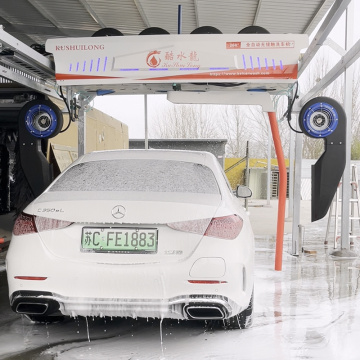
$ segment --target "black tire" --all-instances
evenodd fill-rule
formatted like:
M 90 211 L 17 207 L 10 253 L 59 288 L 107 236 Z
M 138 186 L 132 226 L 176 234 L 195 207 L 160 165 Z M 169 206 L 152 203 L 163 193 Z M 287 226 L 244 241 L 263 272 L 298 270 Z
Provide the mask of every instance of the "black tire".
M 166 30 L 158 27 L 151 27 L 143 30 L 138 34 L 141 35 L 166 35 L 170 33 Z
M 57 135 L 61 130 L 63 126 L 63 118 L 62 113 L 58 107 L 54 103 L 49 100 L 43 99 L 37 99 L 28 102 L 24 105 L 20 111 L 18 119 L 19 119 L 19 122 L 24 122 L 25 126 L 29 133 L 35 137 L 44 139 L 53 137 Z
M 270 34 L 270 32 L 264 28 L 259 26 L 248 26 L 239 31 L 238 34 Z
M 123 34 L 118 30 L 114 28 L 103 28 L 95 32 L 92 36 L 93 37 L 99 37 L 116 36 L 123 36 Z
M 245 329 L 251 326 L 252 325 L 253 317 L 253 307 L 254 291 L 253 289 L 248 308 L 236 315 L 227 319 L 223 320 L 224 328 L 227 329 Z
M 201 26 L 192 31 L 190 34 L 222 34 L 222 32 L 218 29 L 212 26 Z
M 32 321 L 38 323 L 45 323 L 43 324 L 52 323 L 61 322 L 64 320 L 64 316 L 62 315 L 47 316 L 41 315 L 26 315 L 27 318 Z

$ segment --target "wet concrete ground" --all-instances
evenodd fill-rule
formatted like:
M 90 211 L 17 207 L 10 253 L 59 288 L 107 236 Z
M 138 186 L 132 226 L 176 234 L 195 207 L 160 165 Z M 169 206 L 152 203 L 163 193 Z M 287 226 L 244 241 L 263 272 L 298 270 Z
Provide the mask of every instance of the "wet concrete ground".
M 304 248 L 313 252 L 295 257 L 288 254 L 291 247 L 291 238 L 289 234 L 285 236 L 283 260 L 283 268 L 281 272 L 274 271 L 274 258 L 275 240 L 273 236 L 258 235 L 256 239 L 256 252 L 254 321 L 251 329 L 230 331 L 221 329 L 211 329 L 201 322 L 186 322 L 139 319 L 74 319 L 70 318 L 61 323 L 46 325 L 34 324 L 23 317 L 12 313 L 9 308 L 5 271 L 0 272 L 0 359 L 150 359 L 206 359 L 279 360 L 298 359 L 351 360 L 360 359 L 360 349 L 358 344 L 360 337 L 360 301 L 359 297 L 360 277 L 360 259 L 338 261 L 330 256 L 332 248 L 325 248 L 323 243 L 326 226 L 326 218 L 314 224 L 306 224 Z M 353 250 L 359 254 L 360 243 L 355 243 Z

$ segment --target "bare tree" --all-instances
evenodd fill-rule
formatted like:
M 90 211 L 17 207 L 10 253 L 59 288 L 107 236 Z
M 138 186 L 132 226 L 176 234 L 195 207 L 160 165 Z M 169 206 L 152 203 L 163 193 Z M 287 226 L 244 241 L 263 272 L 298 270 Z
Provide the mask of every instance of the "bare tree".
M 199 105 L 186 105 L 183 104 L 179 105 L 171 105 L 163 110 L 162 114 L 161 112 L 155 121 L 152 136 L 160 138 L 187 138 L 192 139 L 199 138 L 197 139 L 215 138 L 219 136 L 218 129 L 214 119 L 216 113 L 213 106 Z
M 246 142 L 251 140 L 252 136 L 251 127 L 248 126 L 248 119 L 245 111 L 243 106 L 233 105 L 219 106 L 219 110 L 221 118 L 221 122 L 219 122 L 219 126 L 220 130 L 223 135 L 228 141 L 227 143 L 226 154 L 229 157 L 241 157 L 245 156 L 246 148 Z
M 269 124 L 269 119 L 268 114 L 264 112 L 260 106 L 249 106 L 249 123 L 253 125 L 251 127 L 253 134 L 253 144 L 256 143 L 256 149 L 252 146 L 253 149 L 250 156 L 254 156 L 262 158 L 266 158 L 268 153 L 268 143 L 269 139 L 272 143 L 272 135 L 269 137 L 269 132 L 271 132 Z M 290 132 L 289 127 L 286 121 L 282 121 L 282 117 L 286 110 L 285 103 L 286 97 L 282 97 L 278 102 L 276 111 L 278 121 L 279 133 L 282 143 L 283 149 L 285 156 L 288 156 L 289 146 L 290 142 L 290 138 L 289 134 Z M 272 145 L 271 156 L 275 158 L 275 151 Z

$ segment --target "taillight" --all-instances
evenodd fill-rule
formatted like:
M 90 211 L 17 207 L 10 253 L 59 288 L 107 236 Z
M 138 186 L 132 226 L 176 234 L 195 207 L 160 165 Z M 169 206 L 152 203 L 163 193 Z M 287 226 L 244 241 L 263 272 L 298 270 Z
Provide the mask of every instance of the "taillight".
M 39 232 L 64 228 L 72 224 L 72 222 L 42 217 L 21 213 L 17 218 L 14 224 L 13 231 L 14 235 L 21 235 Z
M 242 229 L 243 225 L 243 220 L 239 216 L 234 214 L 229 216 L 217 217 L 211 219 L 207 219 L 193 220 L 181 222 L 169 223 L 167 224 L 170 228 L 181 231 L 199 234 L 206 236 L 212 237 L 216 237 L 231 240 L 236 238 L 240 233 Z
M 208 219 L 192 220 L 179 222 L 169 223 L 166 225 L 175 230 L 176 230 L 193 233 L 203 235 L 208 227 L 210 223 L 211 219 L 207 218 Z
M 239 216 L 235 215 L 229 215 L 231 216 L 218 217 L 212 219 L 204 235 L 206 236 L 217 237 L 231 240 L 236 238 L 242 230 L 243 224 L 243 220 Z
M 37 232 L 34 219 L 34 216 L 23 213 L 21 213 L 17 218 L 14 224 L 13 230 L 13 234 L 16 235 L 22 235 Z

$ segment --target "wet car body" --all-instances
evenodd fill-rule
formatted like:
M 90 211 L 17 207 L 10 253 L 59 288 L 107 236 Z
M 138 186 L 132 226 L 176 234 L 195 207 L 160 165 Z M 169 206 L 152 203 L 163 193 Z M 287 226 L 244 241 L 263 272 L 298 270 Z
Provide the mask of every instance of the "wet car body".
M 253 293 L 254 239 L 250 223 L 239 199 L 234 195 L 216 158 L 211 154 L 203 152 L 152 150 L 121 150 L 89 153 L 77 160 L 56 179 L 45 192 L 32 202 L 16 220 L 6 262 L 11 307 L 15 312 L 28 315 L 33 320 L 50 320 L 58 316 L 99 316 L 144 317 L 225 321 L 229 327 L 244 328 L 251 324 Z

